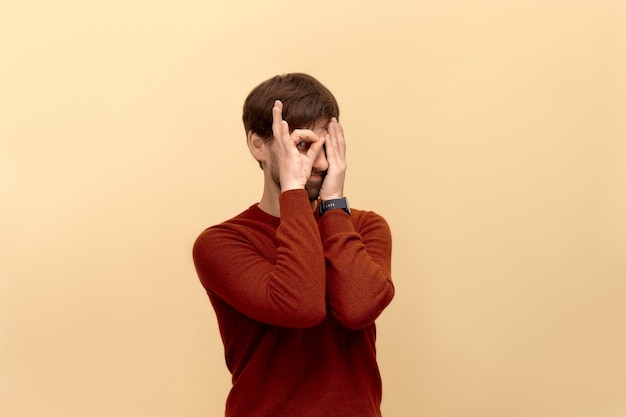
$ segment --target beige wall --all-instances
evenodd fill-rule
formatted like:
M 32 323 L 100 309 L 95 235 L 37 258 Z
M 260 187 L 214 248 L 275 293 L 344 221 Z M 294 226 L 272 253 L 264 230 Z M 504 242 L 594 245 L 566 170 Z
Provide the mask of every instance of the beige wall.
M 260 197 L 261 173 L 247 152 L 239 113 L 246 94 L 256 83 L 277 73 L 302 71 L 314 74 L 337 94 L 349 143 L 348 195 L 354 207 L 373 209 L 387 217 L 394 233 L 394 274 L 398 295 L 379 321 L 379 358 L 384 381 L 384 413 L 389 417 L 623 417 L 626 413 L 626 7 L 622 1 L 328 1 L 224 2 L 60 1 L 3 2 L 0 20 L 0 415 L 10 417 L 221 416 L 229 383 L 214 315 L 194 272 L 189 250 L 198 232 L 245 209 Z

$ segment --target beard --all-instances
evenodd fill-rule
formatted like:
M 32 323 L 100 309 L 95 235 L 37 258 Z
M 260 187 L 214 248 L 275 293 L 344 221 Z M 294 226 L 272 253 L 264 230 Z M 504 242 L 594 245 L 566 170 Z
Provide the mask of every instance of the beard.
M 319 175 L 323 176 L 321 180 L 315 180 L 309 179 L 305 185 L 305 189 L 308 194 L 309 201 L 312 202 L 317 200 L 326 174 L 326 172 L 323 172 L 313 169 L 312 174 Z M 271 175 L 273 181 L 278 188 L 281 189 L 279 174 L 275 164 L 272 164 Z
M 319 193 L 323 183 L 325 174 L 322 174 L 322 179 L 320 180 L 311 180 L 310 178 L 305 186 L 305 190 L 307 190 L 309 199 L 310 202 L 316 201 L 319 197 Z

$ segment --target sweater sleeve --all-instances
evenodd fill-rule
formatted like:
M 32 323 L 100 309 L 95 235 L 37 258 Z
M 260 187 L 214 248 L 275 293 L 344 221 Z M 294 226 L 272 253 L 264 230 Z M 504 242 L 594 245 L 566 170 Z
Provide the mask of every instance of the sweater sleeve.
M 278 326 L 302 328 L 314 326 L 323 320 L 326 314 L 325 295 L 326 288 L 324 255 L 318 228 L 305 190 L 293 190 L 282 193 L 279 200 L 281 212 L 280 224 L 276 230 L 276 251 L 275 260 L 263 254 L 264 239 L 274 231 L 262 231 L 266 224 L 239 225 L 235 226 L 228 223 L 210 228 L 201 234 L 194 245 L 193 254 L 194 262 L 201 281 L 206 290 L 223 300 L 241 313 L 257 321 Z
M 348 328 L 359 329 L 372 324 L 392 299 L 395 292 L 391 277 L 391 233 L 387 222 L 380 216 L 372 212 L 360 212 L 353 218 L 341 210 L 334 210 L 326 213 L 319 219 L 319 226 L 324 249 L 327 268 L 327 290 L 331 311 L 341 324 Z

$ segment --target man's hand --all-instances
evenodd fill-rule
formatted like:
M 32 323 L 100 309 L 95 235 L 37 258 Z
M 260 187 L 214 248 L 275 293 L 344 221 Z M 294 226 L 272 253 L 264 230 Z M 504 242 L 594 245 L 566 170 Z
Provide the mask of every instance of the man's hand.
M 279 178 L 281 186 L 281 191 L 285 191 L 295 189 L 304 189 L 307 182 L 311 175 L 312 168 L 315 160 L 323 149 L 324 139 L 317 136 L 312 130 L 306 129 L 296 129 L 290 135 L 288 123 L 282 119 L 282 111 L 283 105 L 281 101 L 276 100 L 273 109 L 273 123 L 272 127 L 274 138 L 277 143 L 277 154 L 278 160 Z
M 333 199 L 343 198 L 343 190 L 347 166 L 346 159 L 346 145 L 342 126 L 334 116 L 330 122 L 327 128 L 328 133 L 326 134 L 325 143 L 326 156 L 329 167 L 320 191 L 320 197 L 323 201 Z

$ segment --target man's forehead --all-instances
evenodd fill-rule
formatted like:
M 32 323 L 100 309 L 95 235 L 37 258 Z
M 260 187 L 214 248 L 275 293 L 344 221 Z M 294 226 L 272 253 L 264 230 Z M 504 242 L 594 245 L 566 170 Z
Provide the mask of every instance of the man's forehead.
M 301 129 L 320 130 L 326 130 L 330 121 L 330 119 L 319 119 L 314 122 L 298 127 L 295 127 L 295 129 Z

